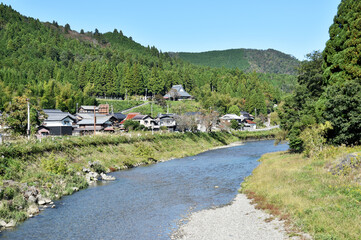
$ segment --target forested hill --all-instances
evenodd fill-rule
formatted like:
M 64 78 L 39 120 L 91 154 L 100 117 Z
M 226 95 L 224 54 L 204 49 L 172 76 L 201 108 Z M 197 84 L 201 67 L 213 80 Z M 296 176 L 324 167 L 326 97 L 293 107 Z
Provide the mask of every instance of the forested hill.
M 184 52 L 176 53 L 172 53 L 172 55 L 180 58 L 193 64 L 204 66 L 232 68 L 237 68 L 243 71 L 250 72 L 255 71 L 261 73 L 293 74 L 296 74 L 296 68 L 300 62 L 292 56 L 273 49 L 264 50 L 246 49 L 229 49 L 231 50 L 216 51 L 212 51 L 197 53 L 188 53 Z
M 260 76 L 256 74 L 247 74 L 237 69 L 214 68 L 197 66 L 172 57 L 154 47 L 145 47 L 136 42 L 130 37 L 125 36 L 121 30 L 115 29 L 111 32 L 101 33 L 96 29 L 90 32 L 82 30 L 79 32 L 72 30 L 70 25 L 60 26 L 56 21 L 43 23 L 36 19 L 23 16 L 9 6 L 0 3 L 0 110 L 6 112 L 13 111 L 10 103 L 15 103 L 17 97 L 29 98 L 33 106 L 41 108 L 56 108 L 66 111 L 75 112 L 76 104 L 96 104 L 95 97 L 104 96 L 122 97 L 136 95 L 147 95 L 165 94 L 172 85 L 180 84 L 198 100 L 203 108 L 216 110 L 220 113 L 226 113 L 230 107 L 235 105 L 246 111 L 252 111 L 256 108 L 260 114 L 271 110 L 275 103 L 279 102 L 282 94 L 279 84 L 291 81 L 283 76 Z

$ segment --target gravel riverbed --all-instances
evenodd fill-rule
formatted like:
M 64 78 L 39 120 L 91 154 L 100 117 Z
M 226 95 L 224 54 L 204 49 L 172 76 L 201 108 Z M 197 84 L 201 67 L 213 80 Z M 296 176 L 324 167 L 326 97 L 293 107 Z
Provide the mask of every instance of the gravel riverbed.
M 256 240 L 265 239 L 269 240 L 290 239 L 299 239 L 294 237 L 290 238 L 285 229 L 284 222 L 276 220 L 266 221 L 266 219 L 270 219 L 272 216 L 261 210 L 257 210 L 251 203 L 244 194 L 238 194 L 232 203 L 223 207 L 204 210 L 191 214 L 185 221 L 186 223 L 179 228 L 171 237 L 171 239 L 184 240 L 230 240 L 234 239 L 241 240 Z

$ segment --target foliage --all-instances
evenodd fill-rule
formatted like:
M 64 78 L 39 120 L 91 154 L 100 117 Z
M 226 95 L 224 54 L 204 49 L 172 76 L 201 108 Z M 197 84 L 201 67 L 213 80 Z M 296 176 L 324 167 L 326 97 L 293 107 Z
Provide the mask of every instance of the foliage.
M 113 107 L 114 112 L 120 112 L 130 108 L 134 107 L 143 103 L 142 101 L 130 100 L 121 100 L 103 99 L 99 99 L 98 97 L 97 102 L 100 104 L 108 104 L 112 107 Z
M 301 132 L 308 126 L 315 124 L 321 117 L 316 115 L 316 103 L 323 90 L 319 86 L 322 82 L 322 64 L 322 55 L 318 52 L 314 52 L 308 55 L 308 59 L 302 62 L 299 70 L 299 74 L 297 80 L 299 84 L 295 89 L 293 94 L 285 98 L 283 103 L 279 107 L 277 111 L 280 118 L 280 127 L 288 133 L 289 143 L 291 150 L 298 152 L 303 151 L 303 142 L 300 136 Z M 319 84 L 312 84 L 315 82 Z
M 186 52 L 176 53 L 176 56 L 187 61 L 197 65 L 213 67 L 237 68 L 241 70 L 250 72 L 254 71 L 259 72 L 295 74 L 295 69 L 299 63 L 297 59 L 291 56 L 272 49 L 265 50 L 243 49 L 230 49 L 232 50 L 213 51 L 198 53 L 184 53 Z
M 139 130 L 141 125 L 140 124 L 138 121 L 128 120 L 127 119 L 124 123 L 124 128 L 129 131 L 134 130 Z
M 274 125 L 279 125 L 280 123 L 280 119 L 277 111 L 270 113 L 270 121 L 271 125 L 276 126 Z
M 303 152 L 305 156 L 310 157 L 311 157 L 318 153 L 322 151 L 325 145 L 326 141 L 325 135 L 327 131 L 332 129 L 332 127 L 331 123 L 327 121 L 325 124 L 314 125 L 310 127 L 307 127 L 300 135 L 300 139 L 302 140 L 303 144 L 304 152 Z
M 58 25 L 56 21 L 43 23 L 32 18 L 25 17 L 4 4 L 0 5 L 0 110 L 4 110 L 5 106 L 13 97 L 26 95 L 41 108 L 58 108 L 64 111 L 75 112 L 76 104 L 92 105 L 97 103 L 94 97 L 119 97 L 128 99 L 132 95 L 144 96 L 147 90 L 148 95 L 163 94 L 168 92 L 172 85 L 182 84 L 185 89 L 197 98 L 206 109 L 214 106 L 214 110 L 225 113 L 231 105 L 237 105 L 242 109 L 249 111 L 255 108 L 261 112 L 271 111 L 271 106 L 279 102 L 282 94 L 278 88 L 254 74 L 247 74 L 235 69 L 200 67 L 185 62 L 177 58 L 170 57 L 168 53 L 163 53 L 154 47 L 144 47 L 137 43 L 130 37 L 125 36 L 120 30 L 104 33 L 98 31 L 78 33 L 70 28 L 69 23 L 64 27 Z M 267 50 L 260 55 L 265 56 L 271 56 L 265 58 L 265 65 L 273 64 L 274 60 L 278 58 L 290 58 L 272 50 Z M 114 102 L 114 111 L 124 110 L 122 106 L 117 107 Z M 285 65 L 290 65 L 286 60 Z
M 92 170 L 99 174 L 102 173 L 106 173 L 106 169 L 100 162 L 96 161 L 92 163 L 91 166 Z
M 257 208 L 268 210 L 272 211 L 277 216 L 289 222 L 294 226 L 298 228 L 296 232 L 302 231 L 310 234 L 313 239 L 359 239 L 361 229 L 359 225 L 361 210 L 359 206 L 361 198 L 361 192 L 359 176 L 359 163 L 357 158 L 350 162 L 358 166 L 353 170 L 345 169 L 346 172 L 341 171 L 341 174 L 334 174 L 332 169 L 345 159 L 341 154 L 358 153 L 361 151 L 361 147 L 339 147 L 330 146 L 322 148 L 323 150 L 311 158 L 306 158 L 300 154 L 291 154 L 284 152 L 266 154 L 260 159 L 261 163 L 245 181 L 242 185 L 242 191 L 254 200 Z
M 47 158 L 42 159 L 41 166 L 47 171 L 56 174 L 66 175 L 68 170 L 67 164 L 67 160 L 65 158 L 61 157 L 56 158 L 54 153 L 55 152 L 51 153 L 49 157 Z
M 17 134 L 26 135 L 27 131 L 28 116 L 27 99 L 24 95 L 20 97 L 13 97 L 12 102 L 7 104 L 5 109 L 4 116 L 4 121 L 5 125 L 9 127 L 9 128 L 13 133 Z M 38 114 L 38 110 L 37 106 L 31 105 L 30 112 L 30 126 L 33 131 L 40 123 Z
M 234 105 L 230 107 L 227 112 L 229 114 L 234 114 L 239 115 L 240 114 L 240 110 L 238 106 Z
M 155 154 L 154 149 L 150 145 L 142 143 L 140 143 L 135 145 L 136 149 L 135 150 L 135 154 L 140 157 L 144 159 L 145 160 L 153 159 L 155 158 Z
M 321 102 L 324 104 L 322 118 L 332 123 L 333 128 L 328 131 L 327 138 L 330 143 L 341 145 L 342 144 L 350 145 L 355 144 L 360 144 L 361 134 L 361 80 L 357 80 L 353 81 L 348 81 L 344 83 L 335 85 L 328 87 L 322 98 L 326 100 Z
M 350 81 L 349 80 L 361 78 L 361 69 L 359 51 L 361 44 L 361 40 L 359 36 L 361 30 L 359 28 L 361 19 L 360 12 L 361 6 L 361 2 L 349 0 L 342 0 L 338 8 L 338 11 L 329 30 L 330 39 L 326 42 L 326 47 L 324 51 L 324 74 L 328 83 L 333 84 L 340 82 Z
M 239 129 L 240 127 L 240 126 L 237 120 L 233 119 L 232 118 L 230 127 L 235 130 Z

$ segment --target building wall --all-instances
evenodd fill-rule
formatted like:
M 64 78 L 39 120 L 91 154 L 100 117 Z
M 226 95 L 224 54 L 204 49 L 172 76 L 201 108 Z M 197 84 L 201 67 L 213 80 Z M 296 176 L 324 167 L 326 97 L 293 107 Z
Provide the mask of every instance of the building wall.
M 73 130 L 72 126 L 46 126 L 49 130 L 50 131 L 50 135 L 60 136 L 65 135 L 72 135 L 72 128 Z

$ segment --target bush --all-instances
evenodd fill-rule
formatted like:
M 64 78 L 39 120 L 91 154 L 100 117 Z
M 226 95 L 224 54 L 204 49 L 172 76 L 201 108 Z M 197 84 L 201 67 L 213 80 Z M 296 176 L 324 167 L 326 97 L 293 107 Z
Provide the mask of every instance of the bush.
M 126 120 L 124 123 L 124 128 L 129 131 L 133 130 L 137 130 L 140 129 L 140 123 L 137 121 L 130 120 Z
M 54 153 L 51 153 L 49 157 L 47 158 L 42 159 L 41 164 L 43 168 L 47 171 L 55 174 L 66 175 L 68 171 L 67 162 L 67 160 L 66 159 L 61 157 L 57 158 L 56 159 Z
M 136 145 L 135 154 L 140 157 L 144 159 L 145 160 L 154 159 L 154 150 L 151 146 L 141 143 Z
M 98 174 L 103 173 L 107 172 L 106 171 L 106 168 L 101 164 L 99 162 L 95 162 L 93 163 L 92 163 L 91 167 L 93 170 L 94 171 L 98 173 Z
M 325 135 L 328 130 L 332 129 L 332 126 L 330 122 L 326 122 L 325 124 L 317 124 L 307 128 L 300 134 L 300 139 L 302 140 L 303 144 L 303 148 L 305 156 L 310 157 L 312 157 L 314 154 L 322 151 L 326 141 Z

